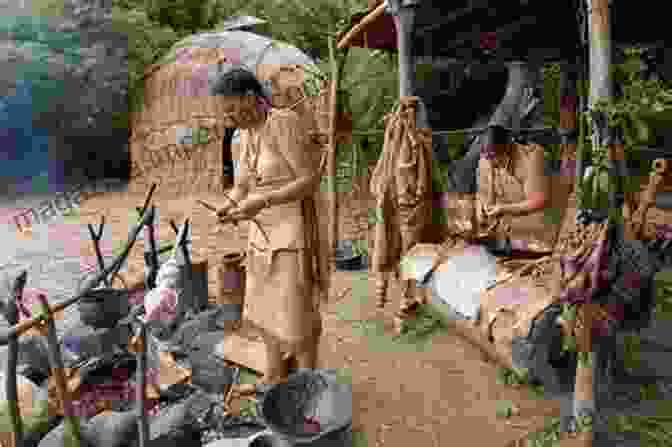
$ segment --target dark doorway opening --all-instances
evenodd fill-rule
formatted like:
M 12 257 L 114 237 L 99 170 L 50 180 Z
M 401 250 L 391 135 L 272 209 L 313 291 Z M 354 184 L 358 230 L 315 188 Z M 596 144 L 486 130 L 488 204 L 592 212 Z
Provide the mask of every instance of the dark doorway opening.
M 222 179 L 224 190 L 232 186 L 234 182 L 234 165 L 232 149 L 232 143 L 236 128 L 226 128 L 222 142 Z

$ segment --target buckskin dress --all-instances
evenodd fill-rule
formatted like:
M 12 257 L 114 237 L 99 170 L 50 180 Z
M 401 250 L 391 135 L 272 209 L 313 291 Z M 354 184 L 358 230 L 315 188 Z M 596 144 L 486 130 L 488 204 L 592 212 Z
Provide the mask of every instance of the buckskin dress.
M 317 189 L 306 198 L 262 209 L 256 217 L 263 231 L 251 222 L 247 250 L 247 270 L 244 318 L 256 330 L 280 343 L 283 350 L 294 354 L 301 352 L 320 335 L 322 326 L 319 310 L 319 297 L 328 290 L 328 272 L 325 268 L 326 257 L 322 251 L 326 246 L 320 237 L 315 202 Z M 272 109 L 262 129 L 241 131 L 241 148 L 240 161 L 250 174 L 250 198 L 257 196 L 262 197 L 295 181 L 297 176 L 281 149 L 309 151 L 308 134 L 299 117 L 295 112 L 285 109 Z M 314 154 L 305 153 L 317 171 Z
M 481 156 L 479 167 L 477 201 L 477 217 L 481 230 L 490 226 L 494 221 L 480 213 L 484 207 L 496 205 L 506 205 L 525 201 L 533 191 L 528 190 L 528 185 L 533 176 L 540 181 L 548 182 L 548 200 L 544 209 L 521 216 L 505 215 L 500 218 L 501 223 L 492 233 L 483 236 L 501 239 L 510 238 L 513 250 L 531 253 L 548 254 L 553 251 L 568 202 L 570 183 L 557 178 L 553 178 L 544 173 L 544 150 L 542 146 L 535 144 L 526 145 L 516 144 L 513 149 L 509 167 L 495 167 L 491 160 Z M 541 181 L 538 177 L 546 177 Z

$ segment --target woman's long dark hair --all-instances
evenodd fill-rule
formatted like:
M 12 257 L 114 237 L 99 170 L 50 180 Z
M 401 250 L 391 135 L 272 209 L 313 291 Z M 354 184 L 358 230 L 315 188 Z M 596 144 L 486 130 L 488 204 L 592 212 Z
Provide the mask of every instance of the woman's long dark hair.
M 215 81 L 211 87 L 211 92 L 213 95 L 234 96 L 243 96 L 250 93 L 263 97 L 265 96 L 263 90 L 262 85 L 254 74 L 248 70 L 243 68 L 235 68 L 224 73 Z

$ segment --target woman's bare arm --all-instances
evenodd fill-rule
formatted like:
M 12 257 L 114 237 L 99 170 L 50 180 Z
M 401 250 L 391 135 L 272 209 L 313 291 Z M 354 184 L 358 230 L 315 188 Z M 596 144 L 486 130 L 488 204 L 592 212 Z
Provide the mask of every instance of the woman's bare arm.
M 314 164 L 313 157 L 308 152 L 308 134 L 300 118 L 294 111 L 282 111 L 272 118 L 273 122 L 269 123 L 271 135 L 277 148 L 284 156 L 296 175 L 296 180 L 286 186 L 268 194 L 267 198 L 270 204 L 282 204 L 299 200 L 309 195 L 319 183 L 320 176 Z
M 544 152 L 542 146 L 537 146 L 529 155 L 525 169 L 526 173 L 525 188 L 527 199 L 521 202 L 507 205 L 505 205 L 505 213 L 515 215 L 525 215 L 542 210 L 548 205 L 548 200 L 550 183 L 549 178 L 545 173 Z
M 250 173 L 247 164 L 245 160 L 248 154 L 249 146 L 248 147 L 249 137 L 247 131 L 240 131 L 240 142 L 241 146 L 237 159 L 237 168 L 234 177 L 234 186 L 228 196 L 237 203 L 246 198 L 249 192 Z M 226 209 L 232 205 L 234 205 L 225 199 L 224 199 L 227 203 L 222 204 Z

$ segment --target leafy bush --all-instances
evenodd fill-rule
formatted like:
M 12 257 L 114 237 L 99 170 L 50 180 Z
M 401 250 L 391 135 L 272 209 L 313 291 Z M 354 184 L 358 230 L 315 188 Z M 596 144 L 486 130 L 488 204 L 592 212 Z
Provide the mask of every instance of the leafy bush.
M 179 35 L 172 28 L 160 25 L 150 19 L 144 10 L 137 8 L 128 10 L 115 6 L 113 10 L 112 19 L 116 30 L 128 36 L 129 99 L 130 110 L 135 110 L 141 104 L 143 89 L 145 69 L 152 64 L 179 39 Z

